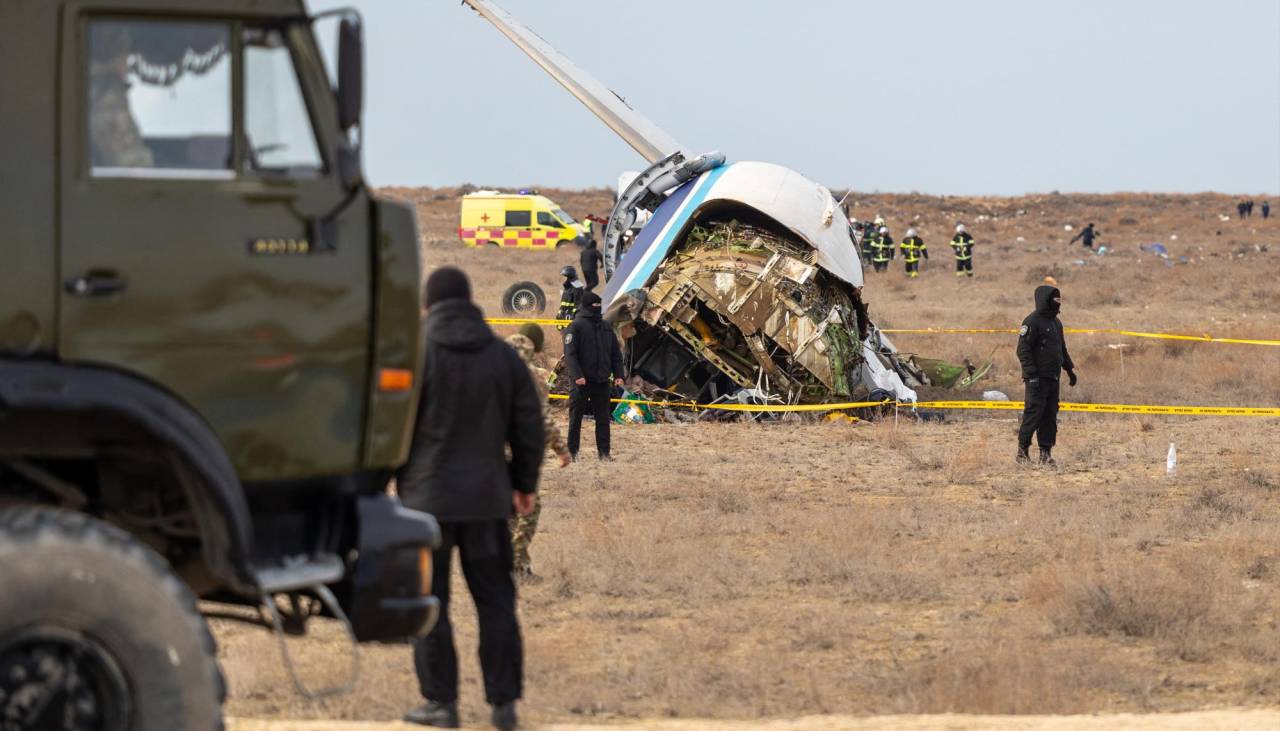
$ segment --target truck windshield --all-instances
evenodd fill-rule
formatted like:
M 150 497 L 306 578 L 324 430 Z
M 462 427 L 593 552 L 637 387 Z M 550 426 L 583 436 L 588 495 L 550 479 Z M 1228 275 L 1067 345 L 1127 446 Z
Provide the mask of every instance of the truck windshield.
M 566 226 L 571 226 L 577 223 L 574 218 L 562 209 L 558 208 L 553 210 L 553 214 Z

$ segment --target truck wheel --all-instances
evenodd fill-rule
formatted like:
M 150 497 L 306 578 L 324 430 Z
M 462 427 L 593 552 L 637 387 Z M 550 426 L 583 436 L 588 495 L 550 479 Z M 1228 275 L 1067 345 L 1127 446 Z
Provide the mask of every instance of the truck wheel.
M 530 281 L 521 281 L 510 286 L 502 296 L 502 308 L 504 313 L 525 316 L 544 313 L 546 307 L 546 295 L 539 285 Z
M 168 731 L 176 729 L 221 730 L 221 707 L 226 691 L 215 657 L 214 640 L 197 609 L 195 596 L 172 574 L 162 557 L 121 530 L 81 514 L 42 508 L 23 507 L 0 511 L 0 568 L 4 590 L 0 592 L 0 727 L 16 720 L 15 728 L 48 728 L 63 731 Z

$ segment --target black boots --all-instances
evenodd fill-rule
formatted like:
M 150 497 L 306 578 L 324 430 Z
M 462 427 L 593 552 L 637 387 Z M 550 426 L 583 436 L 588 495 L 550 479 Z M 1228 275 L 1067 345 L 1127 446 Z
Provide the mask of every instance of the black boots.
M 430 701 L 425 704 L 412 710 L 403 717 L 406 722 L 420 725 L 441 728 L 460 728 L 460 721 L 456 702 L 445 703 Z
M 1039 463 L 1044 466 L 1051 467 L 1056 467 L 1056 463 L 1051 454 L 1051 447 L 1040 447 L 1039 459 Z
M 1017 464 L 1029 464 L 1031 461 L 1028 451 L 1029 449 L 1029 445 L 1019 445 L 1016 460 Z
M 515 701 L 511 701 L 506 703 L 493 706 L 491 717 L 491 723 L 493 727 L 502 731 L 512 731 L 517 728 L 518 724 Z
M 457 702 L 445 703 L 430 701 L 423 705 L 414 709 L 404 716 L 404 722 L 439 728 L 461 728 Z M 514 731 L 518 726 L 515 700 L 506 703 L 493 706 L 491 720 L 493 727 L 502 731 Z

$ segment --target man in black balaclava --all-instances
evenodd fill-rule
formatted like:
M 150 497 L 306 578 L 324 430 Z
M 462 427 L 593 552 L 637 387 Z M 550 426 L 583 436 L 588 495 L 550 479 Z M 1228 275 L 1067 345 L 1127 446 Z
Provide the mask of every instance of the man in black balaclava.
M 600 460 L 610 460 L 611 384 L 622 386 L 623 365 L 619 343 L 611 325 L 603 321 L 600 296 L 589 290 L 583 294 L 580 307 L 573 321 L 564 333 L 564 359 L 572 386 L 570 397 L 570 414 L 568 436 L 568 448 L 575 461 L 579 449 L 582 418 L 589 407 L 595 421 L 596 447 Z
M 1077 380 L 1073 362 L 1066 348 L 1063 325 L 1058 318 L 1061 304 L 1061 293 L 1055 286 L 1043 285 L 1034 290 L 1036 310 L 1025 319 L 1020 329 L 1017 350 L 1025 386 L 1024 411 L 1020 428 L 1017 461 L 1023 463 L 1030 463 L 1029 448 L 1034 433 L 1040 448 L 1039 463 L 1050 466 L 1056 465 L 1050 453 L 1056 441 L 1060 373 L 1064 370 L 1068 373 L 1070 387 L 1075 387 Z

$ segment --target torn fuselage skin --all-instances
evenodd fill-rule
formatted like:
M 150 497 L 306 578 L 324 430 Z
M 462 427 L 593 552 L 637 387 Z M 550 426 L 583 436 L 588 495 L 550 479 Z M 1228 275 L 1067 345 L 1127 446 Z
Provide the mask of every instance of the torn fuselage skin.
M 859 323 L 856 290 L 819 269 L 813 262 L 812 250 L 783 233 L 757 213 L 747 209 L 709 210 L 694 222 L 680 247 L 666 258 L 644 296 L 645 302 L 628 343 L 634 372 L 646 380 L 693 398 L 709 398 L 737 388 L 759 388 L 790 403 L 812 403 L 853 396 L 861 383 L 859 371 L 862 362 L 858 334 L 868 323 Z M 681 358 L 672 353 L 673 344 L 695 357 Z M 738 217 L 758 220 L 749 224 Z

